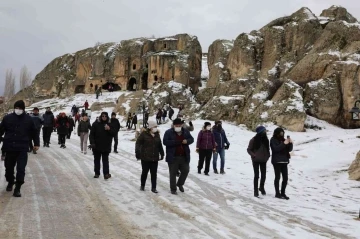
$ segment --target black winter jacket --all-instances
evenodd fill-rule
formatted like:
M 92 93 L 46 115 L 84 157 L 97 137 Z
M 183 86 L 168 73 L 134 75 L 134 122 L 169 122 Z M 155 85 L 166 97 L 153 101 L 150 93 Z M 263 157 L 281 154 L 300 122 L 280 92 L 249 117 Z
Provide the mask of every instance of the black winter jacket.
M 90 144 L 95 146 L 93 149 L 100 152 L 110 153 L 111 152 L 112 140 L 113 136 L 117 133 L 114 126 L 111 123 L 109 119 L 106 121 L 102 121 L 98 120 L 93 123 L 91 129 L 89 138 L 90 140 Z M 105 130 L 105 125 L 107 124 L 110 128 L 110 130 Z
M 50 111 L 45 113 L 44 113 L 42 117 L 43 117 L 43 126 L 46 127 L 54 127 L 55 123 L 55 118 L 52 112 Z
M 273 137 L 272 137 L 270 141 L 270 145 L 272 152 L 272 164 L 281 163 L 289 163 L 290 155 L 290 153 L 293 149 L 293 144 L 291 143 L 287 144 L 287 145 L 283 142 Z
M 0 124 L 0 138 L 5 134 L 3 139 L 3 143 L 2 150 L 6 152 L 6 151 L 13 152 L 27 152 L 29 149 L 29 140 L 34 140 L 34 146 L 39 146 L 40 141 L 38 132 L 32 119 L 29 115 L 23 114 L 19 116 L 14 113 L 12 113 L 5 116 L 3 120 Z
M 119 120 L 115 118 L 111 118 L 111 124 L 115 127 L 115 131 L 118 132 L 120 129 L 120 124 Z
M 65 134 L 66 135 L 68 134 L 70 125 L 67 117 L 58 117 L 57 120 L 57 126 L 56 124 L 57 129 L 57 133 L 63 135 Z
M 80 120 L 79 124 L 78 125 L 77 134 L 80 135 L 80 133 L 88 133 L 91 128 L 91 125 L 89 120 L 85 121 L 84 120 Z
M 142 132 L 138 138 L 136 142 L 136 146 L 135 150 L 136 158 L 139 159 L 146 161 L 159 161 L 159 160 L 164 158 L 164 151 L 162 146 L 162 142 L 160 136 L 158 132 L 153 135 L 155 136 L 152 136 L 148 129 L 147 131 Z

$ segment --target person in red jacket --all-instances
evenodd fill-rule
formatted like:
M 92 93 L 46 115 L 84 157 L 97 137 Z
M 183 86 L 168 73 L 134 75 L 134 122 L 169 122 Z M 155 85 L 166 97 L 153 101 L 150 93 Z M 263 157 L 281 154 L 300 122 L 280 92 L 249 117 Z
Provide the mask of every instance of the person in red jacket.
M 88 110 L 89 106 L 89 104 L 87 100 L 86 100 L 84 104 L 85 110 Z

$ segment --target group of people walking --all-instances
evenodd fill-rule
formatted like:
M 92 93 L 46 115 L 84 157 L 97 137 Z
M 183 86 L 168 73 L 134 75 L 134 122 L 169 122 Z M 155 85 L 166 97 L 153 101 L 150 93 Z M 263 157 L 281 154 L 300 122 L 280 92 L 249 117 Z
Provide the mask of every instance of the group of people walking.
M 40 117 L 38 108 L 34 108 L 33 113 L 29 115 L 25 114 L 25 102 L 17 101 L 14 105 L 14 112 L 5 116 L 0 125 L 0 139 L 3 143 L 2 151 L 5 156 L 6 179 L 8 183 L 6 190 L 11 192 L 15 184 L 14 197 L 21 197 L 20 189 L 25 180 L 25 169 L 28 157 L 29 145 L 32 145 L 32 151 L 36 152 L 40 145 L 40 130 L 43 129 L 43 135 L 44 147 L 49 147 L 52 127 L 56 126 L 60 139 L 61 147 L 64 148 L 66 135 L 71 124 L 65 113 L 60 113 L 56 120 L 50 108 L 46 108 L 46 112 Z M 170 192 L 176 196 L 177 190 L 184 192 L 184 185 L 190 170 L 190 145 L 194 143 L 194 139 L 190 132 L 194 130 L 192 122 L 186 124 L 184 120 L 177 118 L 173 120 L 171 128 L 167 130 L 161 140 L 157 122 L 149 120 L 146 127 L 136 140 L 135 151 L 136 159 L 141 160 L 142 170 L 140 181 L 140 190 L 144 192 L 148 173 L 151 173 L 151 191 L 157 194 L 157 175 L 158 163 L 165 158 L 169 169 Z M 267 136 L 265 127 L 259 126 L 256 130 L 256 135 L 250 140 L 247 151 L 251 158 L 254 172 L 254 196 L 259 198 L 259 190 L 262 195 L 266 195 L 265 186 L 267 161 L 270 157 L 270 148 L 272 152 L 272 162 L 275 172 L 274 186 L 276 198 L 289 199 L 286 193 L 286 189 L 288 177 L 288 166 L 293 144 L 292 139 L 288 136 L 285 140 L 283 128 L 276 128 L 270 142 Z M 107 112 L 102 112 L 99 118 L 91 125 L 87 113 L 82 113 L 77 129 L 77 133 L 80 138 L 80 149 L 82 154 L 87 154 L 87 147 L 93 151 L 94 159 L 94 178 L 99 178 L 101 173 L 101 163 L 102 161 L 104 179 L 111 178 L 109 167 L 109 155 L 112 150 L 112 143 L 114 139 L 114 152 L 117 153 L 118 141 L 118 133 L 121 127 L 115 113 L 112 113 L 110 118 Z M 196 150 L 199 156 L 197 171 L 201 174 L 205 164 L 204 174 L 208 176 L 210 172 L 211 158 L 213 161 L 213 172 L 218 175 L 217 159 L 220 154 L 220 174 L 225 174 L 225 150 L 229 149 L 230 144 L 220 121 L 215 121 L 214 126 L 209 122 L 205 122 L 197 137 Z M 16 164 L 17 170 L 16 178 L 14 176 L 14 170 Z M 90 141 L 90 146 L 86 146 L 88 137 Z M 280 188 L 280 177 L 284 178 Z M 165 144 L 166 150 L 162 149 Z

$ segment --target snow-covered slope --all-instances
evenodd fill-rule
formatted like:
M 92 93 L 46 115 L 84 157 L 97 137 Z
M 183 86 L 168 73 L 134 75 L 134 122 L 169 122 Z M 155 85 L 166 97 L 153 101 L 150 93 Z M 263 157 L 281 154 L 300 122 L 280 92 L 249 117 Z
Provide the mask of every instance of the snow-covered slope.
M 210 177 L 197 174 L 198 155 L 195 151 L 195 144 L 191 145 L 192 156 L 190 174 L 185 186 L 186 193 L 175 197 L 169 193 L 168 171 L 166 162 L 159 162 L 158 179 L 160 195 L 153 195 L 150 191 L 150 175 L 147 184 L 147 192 L 140 192 L 138 188 L 140 183 L 141 165 L 134 157 L 134 131 L 120 131 L 119 136 L 120 154 L 110 154 L 110 165 L 113 178 L 107 182 L 101 182 L 104 198 L 110 200 L 118 211 L 144 230 L 140 233 L 157 238 L 250 238 L 359 238 L 360 232 L 359 221 L 353 220 L 358 215 L 360 204 L 360 182 L 348 180 L 347 169 L 358 150 L 360 130 L 344 130 L 310 117 L 307 121 L 308 125 L 321 127 L 323 130 L 308 130 L 304 133 L 285 132 L 294 139 L 294 149 L 289 167 L 289 183 L 287 191 L 290 201 L 274 199 L 274 175 L 272 165 L 268 162 L 266 188 L 268 194 L 260 199 L 253 197 L 253 170 L 251 161 L 246 151 L 248 142 L 255 134 L 243 127 L 224 122 L 223 126 L 231 143 L 230 148 L 226 153 L 226 175 L 215 175 L 210 170 Z M 88 173 L 87 177 L 92 178 L 92 155 L 83 155 L 79 153 L 79 140 L 77 136 L 68 141 L 68 148 L 64 150 L 70 159 L 82 162 L 86 166 L 81 173 Z M 73 104 L 82 105 L 86 98 L 91 103 L 96 102 L 94 95 L 80 94 L 65 100 L 56 99 L 39 102 L 35 106 L 65 105 L 68 113 Z M 115 101 L 120 93 L 105 93 L 97 101 Z M 194 121 L 195 130 L 192 134 L 195 139 L 205 120 Z M 162 135 L 170 127 L 170 123 L 159 126 Z M 270 124 L 268 134 L 270 138 L 275 127 Z M 40 149 L 39 154 L 48 154 L 47 149 Z M 111 114 L 112 108 L 103 109 Z M 53 147 L 57 146 L 53 135 Z

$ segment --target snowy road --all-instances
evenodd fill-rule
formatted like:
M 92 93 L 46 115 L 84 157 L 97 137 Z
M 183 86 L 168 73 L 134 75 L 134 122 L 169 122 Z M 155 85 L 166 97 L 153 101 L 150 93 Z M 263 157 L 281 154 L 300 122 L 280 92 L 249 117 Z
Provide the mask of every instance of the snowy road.
M 185 192 L 176 196 L 169 194 L 168 171 L 166 162 L 159 163 L 158 178 L 158 189 L 160 193 L 156 195 L 149 191 L 150 178 L 148 178 L 146 192 L 139 191 L 140 163 L 134 160 L 133 149 L 128 146 L 130 142 L 121 144 L 118 155 L 110 154 L 110 169 L 113 177 L 106 182 L 103 178 L 93 179 L 93 161 L 92 154 L 84 155 L 79 152 L 79 138 L 72 134 L 72 139 L 68 140 L 66 149 L 60 149 L 55 141 L 57 135 L 53 134 L 51 148 L 42 148 L 37 155 L 30 154 L 27 170 L 26 183 L 22 189 L 23 198 L 12 198 L 11 193 L 5 192 L 6 183 L 3 179 L 4 168 L 1 164 L 0 183 L 0 238 L 295 238 L 300 235 L 310 238 L 352 238 L 302 218 L 291 215 L 264 204 L 260 200 L 256 200 L 208 183 L 193 173 L 196 171 L 192 168 L 187 182 L 185 186 Z M 254 212 L 254 216 L 249 216 L 238 206 L 240 202 L 248 211 L 249 207 Z M 130 137 L 131 132 L 122 132 L 119 138 Z M 264 226 L 264 214 L 269 222 L 269 226 Z

